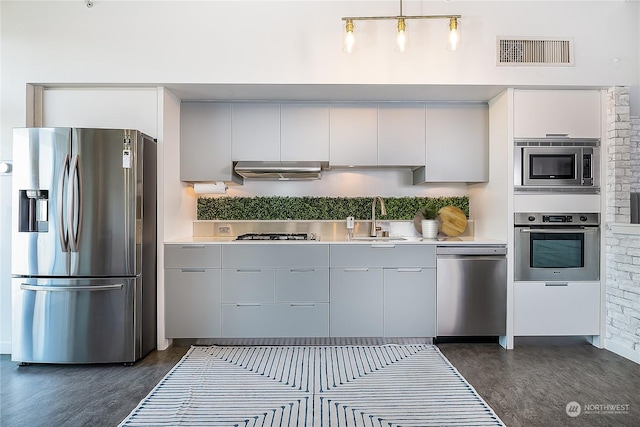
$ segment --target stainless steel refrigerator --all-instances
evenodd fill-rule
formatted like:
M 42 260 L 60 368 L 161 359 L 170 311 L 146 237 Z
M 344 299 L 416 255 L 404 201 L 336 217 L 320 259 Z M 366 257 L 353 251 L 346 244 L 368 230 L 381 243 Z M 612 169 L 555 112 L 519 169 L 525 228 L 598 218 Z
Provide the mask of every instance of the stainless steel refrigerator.
M 14 158 L 12 236 L 12 360 L 24 363 L 133 363 L 156 347 L 156 142 L 139 131 L 122 129 L 38 128 L 14 128 L 13 154 Z

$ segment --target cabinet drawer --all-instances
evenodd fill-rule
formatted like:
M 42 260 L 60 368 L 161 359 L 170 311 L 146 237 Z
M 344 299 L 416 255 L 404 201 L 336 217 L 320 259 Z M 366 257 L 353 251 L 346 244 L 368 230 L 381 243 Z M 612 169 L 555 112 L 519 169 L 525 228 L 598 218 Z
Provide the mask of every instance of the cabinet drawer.
M 600 284 L 596 282 L 570 282 L 566 284 L 535 282 L 520 282 L 514 284 L 514 335 L 526 336 L 581 335 L 600 335 Z
M 302 304 L 291 303 L 287 304 L 222 304 L 222 336 L 227 338 L 278 337 L 328 337 L 329 325 L 329 309 L 327 303 L 310 303 Z
M 236 304 L 222 304 L 222 338 L 229 338 L 274 337 L 278 330 L 278 323 L 277 313 L 275 309 L 275 304 L 242 303 Z
M 308 243 L 288 244 L 284 243 L 264 244 L 249 244 L 242 243 L 235 245 L 225 245 L 223 249 L 223 268 L 269 268 L 302 267 L 328 267 L 328 245 L 318 245 L 314 243 Z
M 322 268 L 305 267 L 301 268 L 276 269 L 276 302 L 329 302 L 329 272 L 328 268 Z
M 331 247 L 331 267 L 435 267 L 435 245 L 415 245 L 384 243 L 376 243 L 369 245 L 335 245 Z
M 278 310 L 280 322 L 280 328 L 277 337 L 329 337 L 329 303 L 284 303 L 282 304 L 275 304 Z
M 275 269 L 222 269 L 222 303 L 240 303 L 245 302 L 250 303 L 271 302 L 275 301 Z
M 164 246 L 165 251 L 164 258 L 165 268 L 191 268 L 195 267 L 206 268 L 221 268 L 221 245 L 175 244 L 168 244 Z
M 221 332 L 220 325 L 220 295 L 221 291 L 220 280 L 220 269 L 187 270 L 179 269 L 165 269 L 165 314 L 166 334 L 167 338 L 213 338 L 220 337 Z

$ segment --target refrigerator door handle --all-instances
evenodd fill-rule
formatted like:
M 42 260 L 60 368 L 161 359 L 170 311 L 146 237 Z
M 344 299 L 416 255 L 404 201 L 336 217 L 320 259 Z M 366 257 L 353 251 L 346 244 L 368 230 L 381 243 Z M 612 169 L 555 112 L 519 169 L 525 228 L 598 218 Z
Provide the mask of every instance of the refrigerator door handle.
M 116 290 L 120 290 L 123 288 L 123 284 L 98 285 L 90 286 L 45 286 L 29 285 L 24 283 L 20 285 L 20 290 L 35 291 L 63 291 L 67 292 L 74 291 L 95 291 Z
M 64 214 L 63 210 L 64 204 L 65 186 L 68 181 L 68 175 L 70 163 L 70 155 L 66 154 L 63 169 L 60 177 L 60 181 L 58 197 L 58 206 L 57 213 L 59 237 L 62 252 L 69 252 L 69 241 L 68 228 L 65 227 Z
M 71 174 L 72 184 L 70 185 L 71 193 L 71 200 L 68 221 L 68 226 L 71 234 L 70 241 L 71 252 L 78 252 L 80 236 L 82 225 L 82 182 L 79 164 L 79 155 L 75 155 Z M 77 223 L 76 220 L 76 198 L 77 200 Z

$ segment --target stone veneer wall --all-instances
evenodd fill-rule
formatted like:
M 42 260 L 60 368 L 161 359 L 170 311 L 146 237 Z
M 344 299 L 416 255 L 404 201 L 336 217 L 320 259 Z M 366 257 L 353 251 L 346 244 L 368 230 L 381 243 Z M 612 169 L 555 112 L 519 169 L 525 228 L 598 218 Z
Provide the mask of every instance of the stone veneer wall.
M 607 137 L 605 142 L 606 164 L 606 206 L 605 219 L 608 226 L 604 227 L 606 235 L 606 259 L 607 263 L 606 278 L 606 348 L 640 363 L 640 234 L 613 233 L 609 225 L 613 223 L 630 224 L 629 196 L 631 189 L 631 176 L 636 180 L 640 174 L 637 163 L 631 164 L 631 136 L 634 132 L 634 144 L 638 142 L 637 128 L 638 122 L 634 119 L 635 128 L 632 132 L 629 104 L 629 93 L 627 87 L 612 87 L 607 92 Z
M 630 137 L 630 165 L 631 169 L 630 182 L 630 188 L 631 192 L 640 192 L 640 117 L 630 117 L 631 128 Z

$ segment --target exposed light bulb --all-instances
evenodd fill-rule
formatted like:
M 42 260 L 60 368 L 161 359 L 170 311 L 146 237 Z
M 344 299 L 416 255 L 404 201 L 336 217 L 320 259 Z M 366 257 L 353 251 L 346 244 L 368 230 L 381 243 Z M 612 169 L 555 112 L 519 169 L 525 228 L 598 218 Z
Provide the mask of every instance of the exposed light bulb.
M 457 18 L 454 17 L 450 18 L 449 28 L 450 30 L 449 35 L 448 50 L 454 51 L 457 49 L 459 42 L 459 38 Z
M 345 37 L 344 41 L 343 50 L 346 53 L 353 53 L 356 49 L 354 33 L 354 27 L 353 20 L 347 18 L 345 26 Z
M 397 48 L 399 52 L 405 52 L 407 46 L 407 42 L 406 23 L 404 18 L 399 18 L 397 26 L 398 31 L 397 34 Z

